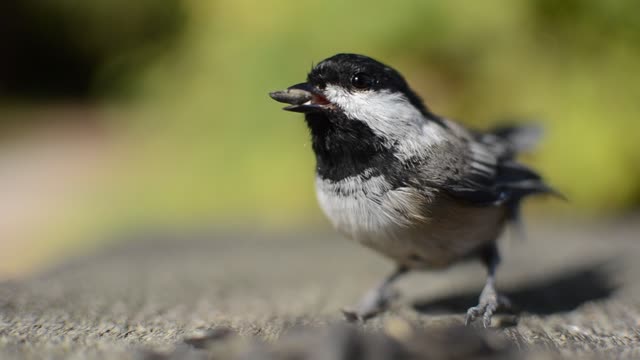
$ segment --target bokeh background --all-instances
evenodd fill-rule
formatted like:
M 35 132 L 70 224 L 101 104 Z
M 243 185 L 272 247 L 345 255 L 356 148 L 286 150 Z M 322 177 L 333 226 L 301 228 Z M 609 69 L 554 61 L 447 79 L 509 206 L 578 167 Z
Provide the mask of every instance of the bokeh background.
M 302 81 L 312 64 L 341 51 L 367 54 L 399 69 L 435 112 L 481 129 L 511 119 L 541 121 L 547 135 L 537 152 L 524 160 L 536 166 L 571 201 L 535 200 L 526 209 L 535 216 L 560 221 L 577 217 L 612 218 L 635 212 L 640 205 L 640 84 L 638 72 L 640 61 L 640 2 L 584 0 L 403 1 L 399 2 L 344 1 L 154 0 L 23 0 L 0 2 L 0 279 L 21 275 L 112 240 L 129 231 L 205 226 L 247 229 L 279 229 L 327 226 L 315 203 L 313 184 L 313 158 L 305 125 L 299 115 L 282 112 L 266 93 Z

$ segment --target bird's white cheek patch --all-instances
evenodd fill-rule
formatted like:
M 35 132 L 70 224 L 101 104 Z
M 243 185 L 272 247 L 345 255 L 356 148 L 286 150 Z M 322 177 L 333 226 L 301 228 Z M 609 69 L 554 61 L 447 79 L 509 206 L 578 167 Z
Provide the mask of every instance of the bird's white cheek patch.
M 328 85 L 325 90 L 325 95 L 329 101 L 335 104 L 343 110 L 348 117 L 360 120 L 368 124 L 373 128 L 388 132 L 394 123 L 410 122 L 414 123 L 423 116 L 417 108 L 416 108 L 400 93 L 393 93 L 385 90 L 379 91 L 360 91 L 350 92 L 341 87 L 333 85 Z
M 401 158 L 412 156 L 425 150 L 429 146 L 446 140 L 443 130 L 439 125 L 427 120 L 419 110 L 409 102 L 403 94 L 384 90 L 380 91 L 358 91 L 350 92 L 340 86 L 328 85 L 324 93 L 328 100 L 337 106 L 351 119 L 357 119 L 365 123 L 379 136 L 391 145 L 399 149 Z

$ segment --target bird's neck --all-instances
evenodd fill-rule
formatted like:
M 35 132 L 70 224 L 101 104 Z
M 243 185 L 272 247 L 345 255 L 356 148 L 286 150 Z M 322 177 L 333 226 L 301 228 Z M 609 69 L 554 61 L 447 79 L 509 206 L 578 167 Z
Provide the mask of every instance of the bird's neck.
M 333 116 L 321 113 L 307 114 L 305 118 L 311 133 L 313 149 L 315 153 L 317 164 L 316 168 L 318 176 L 326 180 L 339 181 L 348 177 L 361 175 L 365 173 L 371 173 L 370 169 L 376 169 L 383 168 L 395 160 L 392 150 L 384 146 L 382 141 L 367 125 L 362 122 L 349 119 L 337 115 Z

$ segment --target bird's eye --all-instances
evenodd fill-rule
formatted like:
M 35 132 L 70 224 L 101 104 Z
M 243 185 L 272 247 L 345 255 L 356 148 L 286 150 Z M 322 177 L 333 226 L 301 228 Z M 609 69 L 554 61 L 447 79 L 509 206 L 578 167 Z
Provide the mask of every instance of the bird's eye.
M 373 80 L 370 76 L 365 73 L 360 73 L 354 74 L 351 79 L 351 84 L 356 88 L 360 89 L 364 89 L 368 88 L 373 84 Z

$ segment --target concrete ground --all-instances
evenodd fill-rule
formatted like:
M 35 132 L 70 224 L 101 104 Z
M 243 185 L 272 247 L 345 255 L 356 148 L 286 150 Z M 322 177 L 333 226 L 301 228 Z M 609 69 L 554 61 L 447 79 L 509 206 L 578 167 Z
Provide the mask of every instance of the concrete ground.
M 126 237 L 107 249 L 71 261 L 39 275 L 0 284 L 0 358 L 63 359 L 74 358 L 149 359 L 189 358 L 290 359 L 395 359 L 534 358 L 576 357 L 594 353 L 604 356 L 640 357 L 640 218 L 599 223 L 528 224 L 529 236 L 525 241 L 504 238 L 502 244 L 504 262 L 498 273 L 498 285 L 518 307 L 516 313 L 495 316 L 491 330 L 484 330 L 477 324 L 469 329 L 461 326 L 466 308 L 475 304 L 484 280 L 484 270 L 477 264 L 464 264 L 443 272 L 411 274 L 397 284 L 402 294 L 390 312 L 363 325 L 346 325 L 338 309 L 354 303 L 360 295 L 393 267 L 382 258 L 328 231 L 291 234 L 267 234 L 207 231 L 161 231 Z

